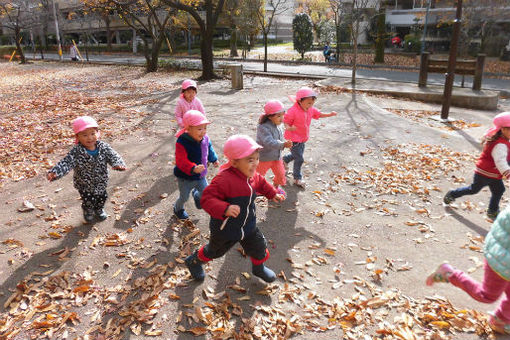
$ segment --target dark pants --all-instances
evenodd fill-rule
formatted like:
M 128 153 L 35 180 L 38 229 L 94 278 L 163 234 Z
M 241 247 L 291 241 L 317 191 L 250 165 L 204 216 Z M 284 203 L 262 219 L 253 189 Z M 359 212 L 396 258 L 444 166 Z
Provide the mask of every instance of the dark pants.
M 283 161 L 288 164 L 289 162 L 294 161 L 293 168 L 293 178 L 296 180 L 301 180 L 302 178 L 301 168 L 304 162 L 304 156 L 305 142 L 294 142 L 290 150 L 290 154 L 288 154 L 283 157 Z
M 499 203 L 502 197 L 505 190 L 505 187 L 502 179 L 498 179 L 490 178 L 483 176 L 477 173 L 474 174 L 473 182 L 471 185 L 450 191 L 450 193 L 453 198 L 457 198 L 461 197 L 465 195 L 472 195 L 477 193 L 486 186 L 488 186 L 491 192 L 491 196 L 488 209 L 491 212 L 497 212 L 499 209 Z
M 107 198 L 107 194 L 106 192 L 99 194 L 90 193 L 86 192 L 80 192 L 80 194 L 82 201 L 82 209 L 85 210 L 100 210 L 104 208 L 105 202 Z
M 256 227 L 249 235 L 245 235 L 244 239 L 240 240 L 227 240 L 218 236 L 214 233 L 210 235 L 209 243 L 202 248 L 199 252 L 199 256 L 200 260 L 207 260 L 200 256 L 201 255 L 205 256 L 209 260 L 221 257 L 238 242 L 241 244 L 246 254 L 252 258 L 252 262 L 255 260 L 260 261 L 265 260 L 268 256 L 267 245 L 265 237 L 259 229 Z

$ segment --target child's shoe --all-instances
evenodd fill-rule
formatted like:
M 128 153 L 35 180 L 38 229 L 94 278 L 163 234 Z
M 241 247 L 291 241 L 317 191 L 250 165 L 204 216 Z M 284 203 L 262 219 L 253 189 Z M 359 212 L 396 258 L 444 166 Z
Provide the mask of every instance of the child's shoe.
M 486 215 L 489 219 L 494 220 L 496 219 L 500 211 L 499 210 L 495 211 L 490 210 L 488 209 L 486 213 Z
M 280 187 L 277 187 L 277 194 L 280 194 L 286 197 L 287 196 L 285 191 Z
M 197 209 L 201 209 L 201 207 L 200 198 L 197 198 L 198 192 L 196 189 L 192 189 L 191 193 L 193 197 L 195 205 Z
M 444 197 L 443 200 L 443 202 L 447 205 L 451 204 L 451 203 L 456 200 L 455 199 L 452 195 L 452 191 L 448 191 Z
M 103 210 L 105 209 L 99 209 L 95 211 L 95 214 L 98 220 L 103 221 L 107 219 L 107 215 L 105 211 Z
M 205 277 L 205 273 L 202 267 L 202 262 L 198 257 L 198 251 L 195 251 L 192 255 L 188 256 L 185 260 L 185 263 L 190 272 L 191 276 L 196 280 L 199 281 L 203 281 Z
M 189 218 L 189 216 L 185 210 L 186 209 L 182 209 L 178 211 L 177 212 L 174 206 L 174 213 L 177 217 L 179 219 L 184 220 Z
M 259 264 L 261 265 L 253 265 L 252 268 L 252 273 L 256 276 L 264 280 L 264 281 L 269 283 L 275 281 L 276 277 L 275 273 L 270 269 L 264 266 L 264 264 Z
M 510 323 L 506 323 L 491 312 L 490 313 L 489 322 L 488 322 L 493 331 L 497 333 L 504 334 L 510 334 Z
M 91 209 L 83 209 L 83 215 L 86 222 L 89 223 L 93 222 L 95 219 L 95 211 Z
M 299 187 L 303 189 L 305 189 L 306 185 L 305 181 L 298 179 L 294 181 L 294 184 Z
M 449 276 L 453 273 L 454 269 L 451 265 L 447 263 L 443 263 L 432 273 L 427 277 L 426 281 L 426 285 L 431 287 L 434 283 L 439 282 L 449 283 Z

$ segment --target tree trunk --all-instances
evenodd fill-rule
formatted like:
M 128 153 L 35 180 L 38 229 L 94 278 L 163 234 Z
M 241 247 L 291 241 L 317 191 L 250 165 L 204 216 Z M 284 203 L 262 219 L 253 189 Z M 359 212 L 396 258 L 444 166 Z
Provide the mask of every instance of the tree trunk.
M 268 57 L 267 46 L 268 42 L 267 35 L 269 35 L 265 32 L 263 32 L 264 48 L 264 72 L 267 72 L 267 61 Z
M 384 58 L 385 36 L 385 11 L 384 2 L 381 2 L 377 20 L 377 29 L 376 48 L 374 62 L 377 63 L 384 63 Z
M 338 25 L 336 25 L 336 45 L 337 43 L 336 52 L 336 62 L 339 63 L 341 59 L 340 60 L 341 53 L 340 55 L 341 37 L 341 27 L 338 23 Z
M 212 41 L 213 35 L 212 28 L 208 27 L 206 32 L 202 31 L 201 38 L 201 52 L 202 70 L 202 74 L 200 79 L 205 80 L 210 80 L 216 78 L 213 67 L 213 39 Z
M 104 18 L 104 19 L 106 27 L 107 46 L 107 51 L 111 51 L 111 34 L 110 19 L 108 14 L 107 12 Z
M 19 53 L 20 58 L 20 62 L 21 64 L 25 64 L 26 63 L 26 59 L 25 57 L 20 43 L 21 33 L 19 28 L 16 28 L 15 31 L 15 42 L 18 55 Z
M 237 42 L 237 30 L 236 26 L 232 26 L 231 29 L 230 48 L 230 57 L 238 57 Z

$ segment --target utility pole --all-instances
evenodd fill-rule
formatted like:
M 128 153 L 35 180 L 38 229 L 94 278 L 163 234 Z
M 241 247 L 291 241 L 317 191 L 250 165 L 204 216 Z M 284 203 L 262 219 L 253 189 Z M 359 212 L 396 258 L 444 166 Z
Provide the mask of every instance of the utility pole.
M 457 0 L 456 18 L 455 17 L 450 48 L 446 78 L 443 97 L 443 101 L 441 115 L 441 120 L 447 120 L 451 103 L 451 98 L 454 80 L 455 72 L 456 61 L 458 41 L 460 32 L 461 19 L 462 11 L 462 0 Z
M 431 0 L 428 0 L 427 3 L 426 16 L 425 14 L 424 27 L 423 34 L 421 48 L 421 53 L 422 55 L 425 50 L 427 29 L 429 13 L 431 2 Z
M 58 46 L 58 52 L 60 61 L 62 61 L 63 60 L 62 49 L 60 38 L 59 28 L 57 14 L 55 4 L 55 0 L 52 0 L 53 12 L 55 24 L 56 33 L 56 37 Z

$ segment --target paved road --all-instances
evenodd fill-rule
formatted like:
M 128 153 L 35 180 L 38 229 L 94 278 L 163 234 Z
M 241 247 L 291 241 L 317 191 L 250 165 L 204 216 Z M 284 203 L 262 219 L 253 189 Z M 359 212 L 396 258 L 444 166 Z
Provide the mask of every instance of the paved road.
M 295 74 L 328 77 L 340 77 L 351 78 L 351 68 L 342 68 L 330 67 L 325 64 L 302 64 L 298 65 L 278 63 L 268 63 L 268 72 Z M 374 69 L 358 69 L 357 74 L 357 78 L 417 83 L 418 77 L 418 72 L 414 71 L 405 71 Z M 128 55 L 89 55 L 89 61 L 94 62 L 135 65 L 143 65 L 145 61 L 144 57 Z M 491 90 L 510 91 L 510 80 L 489 78 L 484 78 L 482 82 L 483 89 Z M 263 63 L 256 61 L 232 61 L 216 60 L 215 67 L 228 63 L 239 63 L 243 64 L 243 69 L 249 71 L 263 71 Z M 171 58 L 181 62 L 182 66 L 187 66 L 191 68 L 200 68 L 201 64 L 200 59 L 194 58 Z M 441 74 L 429 74 L 428 79 L 428 84 L 444 85 L 444 76 Z M 45 59 L 58 60 L 58 54 L 45 54 Z M 466 76 L 465 81 L 465 86 L 470 87 L 472 83 L 472 77 Z M 455 83 L 456 86 L 460 86 L 461 77 L 457 75 Z M 64 60 L 69 60 L 67 55 Z M 169 58 L 162 57 L 162 60 Z M 39 59 L 38 54 L 35 59 Z

